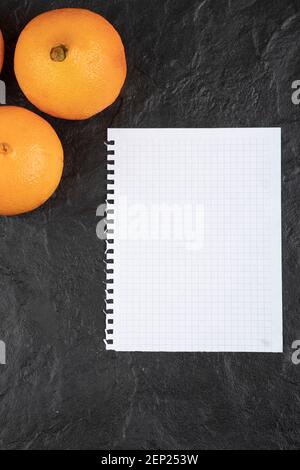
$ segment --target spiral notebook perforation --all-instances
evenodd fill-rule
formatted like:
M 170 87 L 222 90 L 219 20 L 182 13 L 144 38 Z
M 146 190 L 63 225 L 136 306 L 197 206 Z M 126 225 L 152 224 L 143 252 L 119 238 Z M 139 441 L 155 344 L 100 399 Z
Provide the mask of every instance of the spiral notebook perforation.
M 114 194 L 114 185 L 115 181 L 112 177 L 114 174 L 114 165 L 115 161 L 111 157 L 115 156 L 114 146 L 115 142 L 113 140 L 109 140 L 105 143 L 107 147 L 107 194 L 108 196 L 106 200 L 106 246 L 105 258 L 106 270 L 105 268 L 106 276 L 106 303 L 105 314 L 106 318 L 105 339 L 106 349 L 113 349 L 114 345 L 114 289 L 110 287 L 114 286 L 114 271 L 111 267 L 114 263 L 114 232 L 113 228 L 114 222 L 114 198 L 112 197 Z

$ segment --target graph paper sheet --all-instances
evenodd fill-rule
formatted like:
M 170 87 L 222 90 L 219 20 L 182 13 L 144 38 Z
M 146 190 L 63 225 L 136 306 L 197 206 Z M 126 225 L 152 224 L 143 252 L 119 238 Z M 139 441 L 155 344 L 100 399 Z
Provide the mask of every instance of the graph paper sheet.
M 107 348 L 119 351 L 217 351 L 282 352 L 281 236 L 281 130 L 276 128 L 251 128 L 247 129 L 108 129 L 108 172 L 113 179 L 108 184 L 108 212 L 111 223 L 108 238 L 108 262 L 113 262 L 107 276 L 107 319 L 106 340 Z

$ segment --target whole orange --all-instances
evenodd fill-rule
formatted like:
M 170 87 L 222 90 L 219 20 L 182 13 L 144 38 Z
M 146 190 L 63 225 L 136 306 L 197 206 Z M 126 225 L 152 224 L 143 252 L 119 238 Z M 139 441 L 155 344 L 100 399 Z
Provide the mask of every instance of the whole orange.
M 59 139 L 53 128 L 41 117 L 32 112 L 20 107 L 10 106 L 0 106 L 0 215 L 14 215 L 33 210 L 42 204 L 50 197 L 57 187 L 61 178 L 63 167 L 63 150 Z
M 1 30 L 0 31 L 0 72 L 1 72 L 3 64 L 4 56 L 4 41 L 3 36 Z
M 126 61 L 124 49 L 120 36 L 111 24 L 101 16 L 86 9 L 66 8 L 51 11 L 41 14 L 29 22 L 21 33 L 16 46 L 14 62 L 15 72 L 19 84 L 26 97 L 37 107 L 43 111 L 56 117 L 78 120 L 87 118 L 99 112 L 114 102 L 120 92 L 126 77 Z

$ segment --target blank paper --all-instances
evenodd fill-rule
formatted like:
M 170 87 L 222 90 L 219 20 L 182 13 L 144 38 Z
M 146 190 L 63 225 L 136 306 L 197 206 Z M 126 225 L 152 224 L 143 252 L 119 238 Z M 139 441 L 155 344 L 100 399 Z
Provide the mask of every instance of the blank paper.
M 110 221 L 108 239 L 108 259 L 107 290 L 107 322 L 106 339 L 107 349 L 120 351 L 215 351 L 282 352 L 281 225 L 281 130 L 276 128 L 230 129 L 108 129 L 108 171 L 109 175 L 107 208 Z

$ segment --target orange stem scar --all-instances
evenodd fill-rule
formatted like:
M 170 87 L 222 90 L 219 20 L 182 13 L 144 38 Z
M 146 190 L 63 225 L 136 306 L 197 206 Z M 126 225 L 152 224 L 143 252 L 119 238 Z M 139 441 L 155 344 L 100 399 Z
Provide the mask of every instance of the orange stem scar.
M 62 44 L 56 46 L 51 49 L 50 54 L 51 60 L 58 62 L 61 62 L 65 60 L 67 56 L 68 50 L 66 46 Z
M 9 144 L 4 142 L 5 143 L 0 143 L 0 154 L 5 155 L 9 154 L 10 152 L 11 154 L 12 149 L 10 145 Z

